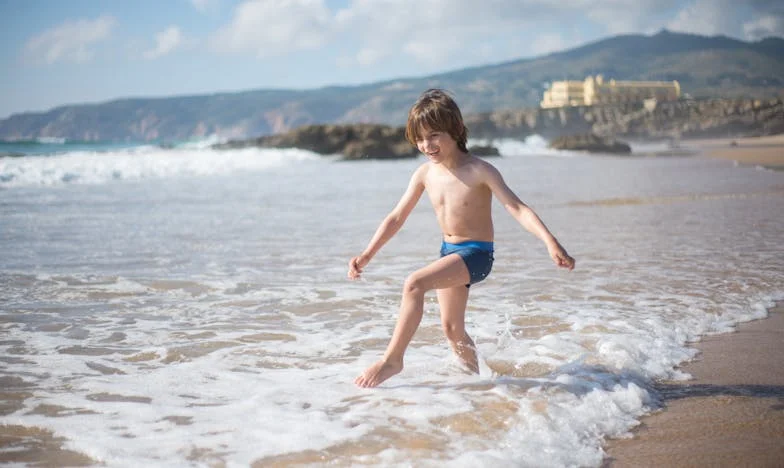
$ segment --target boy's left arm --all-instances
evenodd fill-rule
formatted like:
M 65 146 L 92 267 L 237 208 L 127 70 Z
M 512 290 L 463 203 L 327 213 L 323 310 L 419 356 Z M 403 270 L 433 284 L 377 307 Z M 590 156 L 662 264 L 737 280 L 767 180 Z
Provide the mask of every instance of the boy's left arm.
M 488 163 L 484 168 L 485 181 L 495 197 L 499 200 L 508 212 L 517 220 L 520 225 L 544 242 L 552 259 L 557 266 L 572 270 L 575 265 L 575 261 L 566 251 L 534 211 L 519 199 L 517 195 L 509 188 L 498 170 Z

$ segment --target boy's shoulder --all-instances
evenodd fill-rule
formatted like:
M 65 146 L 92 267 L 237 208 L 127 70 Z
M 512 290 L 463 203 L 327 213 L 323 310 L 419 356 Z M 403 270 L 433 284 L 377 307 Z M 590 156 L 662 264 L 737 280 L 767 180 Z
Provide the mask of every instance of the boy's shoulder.
M 489 173 L 498 172 L 494 165 L 482 158 L 472 155 L 469 161 L 469 167 L 473 170 L 478 171 L 484 173 Z
M 427 175 L 429 168 L 429 162 L 425 162 L 416 168 L 411 177 L 412 181 L 416 181 L 422 183 L 423 183 Z
M 475 155 L 469 153 L 470 156 L 469 163 L 474 165 L 478 167 L 484 167 L 491 166 L 491 164 L 482 158 L 479 157 Z
M 427 161 L 422 164 L 418 166 L 414 173 L 415 176 L 420 176 L 424 175 L 428 172 L 431 165 L 432 164 L 428 161 Z

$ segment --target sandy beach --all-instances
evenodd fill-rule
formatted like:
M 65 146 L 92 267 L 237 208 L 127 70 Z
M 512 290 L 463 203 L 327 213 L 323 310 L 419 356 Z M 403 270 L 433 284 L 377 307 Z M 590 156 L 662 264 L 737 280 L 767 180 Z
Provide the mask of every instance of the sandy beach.
M 760 166 L 778 170 L 784 170 L 784 135 L 772 135 L 774 136 L 739 138 L 731 138 L 688 140 L 682 141 L 682 146 L 697 148 L 702 154 L 712 157 L 733 160 L 740 164 Z
M 610 440 L 605 447 L 607 454 L 605 466 L 614 468 L 631 467 L 780 467 L 784 458 L 784 365 L 780 359 L 784 350 L 784 306 L 777 304 L 768 318 L 739 325 L 737 332 L 727 335 L 714 335 L 703 338 L 696 346 L 701 352 L 696 359 L 681 367 L 695 378 L 686 382 L 661 382 L 660 389 L 664 396 L 664 409 L 643 419 L 633 438 Z

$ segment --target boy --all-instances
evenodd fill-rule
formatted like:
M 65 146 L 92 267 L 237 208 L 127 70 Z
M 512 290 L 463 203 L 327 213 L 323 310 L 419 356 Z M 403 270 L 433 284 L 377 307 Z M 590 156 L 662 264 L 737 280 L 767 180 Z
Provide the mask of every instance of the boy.
M 505 183 L 499 172 L 491 164 L 467 153 L 467 131 L 457 104 L 442 90 L 432 89 L 425 92 L 410 110 L 406 130 L 406 139 L 430 160 L 415 171 L 405 192 L 395 208 L 384 219 L 362 254 L 349 260 L 349 279 L 357 279 L 373 257 L 400 229 L 423 193 L 427 191 L 443 234 L 441 258 L 414 272 L 405 280 L 398 321 L 383 358 L 365 370 L 354 382 L 361 387 L 374 387 L 402 370 L 404 353 L 422 318 L 425 292 L 436 289 L 444 332 L 454 352 L 471 371 L 478 373 L 478 363 L 474 343 L 465 330 L 464 318 L 470 285 L 483 280 L 492 268 L 494 231 L 491 216 L 491 203 L 493 194 L 521 225 L 545 243 L 551 257 L 557 266 L 572 270 L 575 263 L 535 213 L 518 198 Z

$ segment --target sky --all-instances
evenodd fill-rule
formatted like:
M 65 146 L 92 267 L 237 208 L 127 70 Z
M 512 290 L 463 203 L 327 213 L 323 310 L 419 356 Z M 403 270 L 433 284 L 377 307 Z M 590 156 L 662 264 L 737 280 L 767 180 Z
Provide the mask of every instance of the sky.
M 98 102 L 127 97 L 155 97 L 262 89 L 308 89 L 334 85 L 352 85 L 434 74 L 469 67 L 539 56 L 619 34 L 632 33 L 653 34 L 663 29 L 713 36 L 719 34 L 752 42 L 768 36 L 784 37 L 784 0 L 313 0 L 0 0 L 0 119 L 19 112 L 48 110 L 60 105 Z

